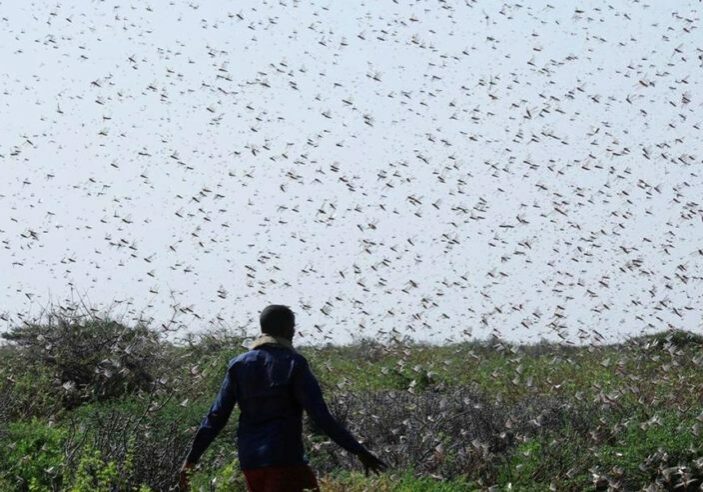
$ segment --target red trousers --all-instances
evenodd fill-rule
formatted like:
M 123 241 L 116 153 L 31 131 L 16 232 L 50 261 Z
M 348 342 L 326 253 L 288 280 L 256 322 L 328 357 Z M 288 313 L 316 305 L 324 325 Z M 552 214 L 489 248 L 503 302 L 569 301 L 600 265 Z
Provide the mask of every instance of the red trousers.
M 291 466 L 275 466 L 246 470 L 242 470 L 246 480 L 248 488 L 250 492 L 299 492 L 308 491 L 319 492 L 320 490 L 313 470 L 307 465 L 293 465 Z

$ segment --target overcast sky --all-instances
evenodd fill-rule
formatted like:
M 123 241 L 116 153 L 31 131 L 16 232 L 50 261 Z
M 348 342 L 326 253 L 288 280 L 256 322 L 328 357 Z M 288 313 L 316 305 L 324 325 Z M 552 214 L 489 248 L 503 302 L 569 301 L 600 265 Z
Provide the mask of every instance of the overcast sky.
M 496 334 L 515 341 L 612 339 L 675 327 L 702 332 L 703 184 L 701 177 L 703 40 L 699 2 L 528 1 L 521 4 L 483 1 L 364 2 L 218 2 L 0 2 L 0 310 L 5 328 L 53 303 L 60 305 L 82 297 L 96 309 L 111 306 L 131 320 L 143 316 L 164 324 L 175 309 L 183 329 L 198 331 L 220 325 L 256 333 L 259 311 L 271 302 L 292 306 L 303 340 L 345 341 L 392 332 L 437 342 Z

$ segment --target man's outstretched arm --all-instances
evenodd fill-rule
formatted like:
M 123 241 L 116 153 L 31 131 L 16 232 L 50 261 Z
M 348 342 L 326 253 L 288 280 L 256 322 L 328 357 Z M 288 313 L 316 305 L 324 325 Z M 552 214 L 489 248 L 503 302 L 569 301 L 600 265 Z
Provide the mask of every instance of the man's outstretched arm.
M 330 413 L 323 398 L 320 386 L 317 380 L 310 370 L 307 361 L 303 361 L 297 370 L 293 378 L 293 385 L 295 397 L 311 418 L 331 439 L 347 451 L 359 456 L 366 471 L 370 470 L 377 471 L 385 469 L 387 465 L 372 454 L 351 435 Z
M 230 364 L 218 394 L 201 424 L 197 432 L 189 453 L 186 459 L 186 463 L 195 464 L 228 421 L 236 401 L 235 388 L 235 382 L 233 374 L 233 368 Z

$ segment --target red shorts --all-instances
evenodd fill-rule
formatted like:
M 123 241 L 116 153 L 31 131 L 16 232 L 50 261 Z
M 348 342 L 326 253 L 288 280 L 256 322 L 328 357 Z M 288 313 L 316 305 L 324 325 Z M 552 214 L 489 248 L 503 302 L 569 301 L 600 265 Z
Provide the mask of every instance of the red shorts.
M 319 492 L 320 490 L 313 470 L 307 465 L 292 465 L 290 466 L 273 466 L 246 470 L 242 470 L 246 480 L 249 492 L 297 492 L 310 491 Z

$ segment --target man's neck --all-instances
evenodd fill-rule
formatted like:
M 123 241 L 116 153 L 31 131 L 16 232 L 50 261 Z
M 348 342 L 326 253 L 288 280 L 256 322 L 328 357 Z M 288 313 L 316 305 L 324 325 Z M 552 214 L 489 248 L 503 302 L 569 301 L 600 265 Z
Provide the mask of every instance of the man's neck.
M 284 337 L 275 336 L 267 334 L 263 334 L 255 340 L 250 346 L 251 350 L 258 348 L 263 345 L 279 345 L 289 349 L 294 350 L 291 339 L 288 339 Z

